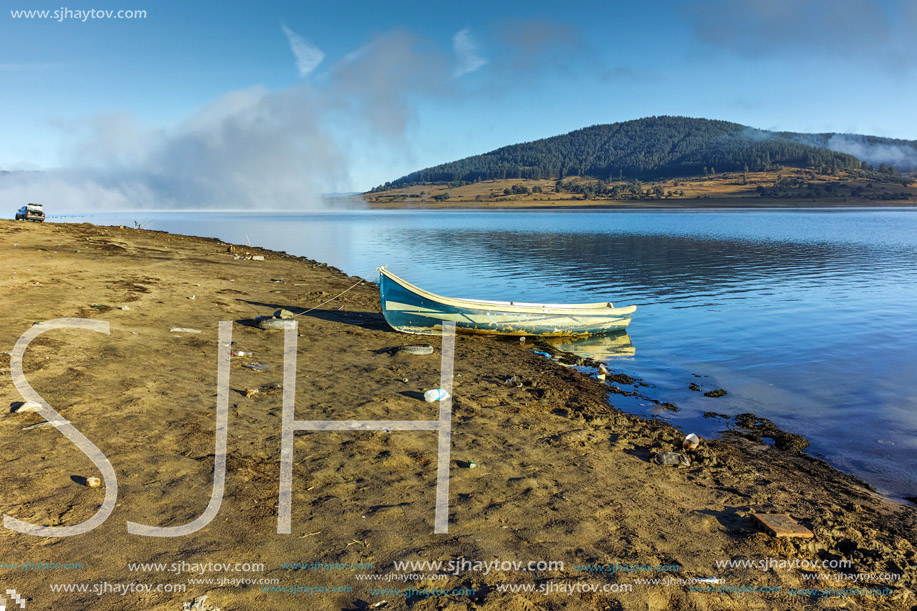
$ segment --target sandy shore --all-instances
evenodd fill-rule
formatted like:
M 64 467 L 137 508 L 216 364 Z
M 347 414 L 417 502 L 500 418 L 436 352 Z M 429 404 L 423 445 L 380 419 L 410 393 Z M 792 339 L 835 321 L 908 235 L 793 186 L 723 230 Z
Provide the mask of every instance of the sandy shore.
M 105 522 L 83 535 L 44 538 L 0 529 L 0 585 L 25 597 L 28 609 L 339 609 L 490 610 L 581 609 L 598 610 L 917 609 L 917 510 L 876 496 L 866 485 L 811 457 L 739 437 L 727 441 L 702 441 L 686 468 L 652 463 L 656 453 L 680 449 L 683 434 L 667 424 L 617 412 L 608 402 L 608 385 L 531 352 L 532 345 L 470 336 L 457 337 L 452 422 L 448 534 L 434 534 L 437 455 L 435 431 L 299 432 L 294 439 L 291 534 L 278 534 L 278 483 L 280 464 L 284 332 L 257 329 L 250 319 L 285 308 L 298 315 L 296 419 L 425 420 L 436 418 L 438 406 L 423 401 L 422 391 L 440 386 L 440 339 L 405 336 L 390 330 L 380 313 L 376 285 L 364 284 L 312 312 L 304 313 L 359 281 L 316 262 L 266 250 L 128 228 L 0 221 L 3 263 L 0 349 L 7 352 L 34 323 L 69 317 L 109 322 L 110 335 L 76 328 L 50 330 L 33 339 L 24 358 L 24 374 L 35 391 L 104 453 L 117 476 L 117 503 Z M 53 426 L 27 428 L 45 421 L 38 413 L 14 411 L 23 399 L 14 386 L 8 355 L 0 363 L 3 414 L 0 418 L 2 513 L 37 525 L 59 527 L 81 524 L 102 506 L 107 486 L 88 487 L 85 478 L 102 477 L 91 461 Z M 173 538 L 128 534 L 127 523 L 179 527 L 202 516 L 212 495 L 217 397 L 218 323 L 232 320 L 232 348 L 254 353 L 230 362 L 227 471 L 223 501 L 213 519 L 198 531 Z M 812 540 L 778 539 L 756 529 L 753 512 L 786 513 L 815 533 Z M 434 355 L 392 354 L 391 347 L 430 342 Z M 395 567 L 403 561 L 454 563 L 453 569 Z M 771 569 L 719 566 L 730 561 L 771 563 Z M 811 568 L 831 560 L 851 561 L 846 568 Z M 533 570 L 515 570 L 493 562 L 516 561 Z M 619 567 L 596 573 L 585 566 Z M 514 375 L 522 386 L 503 383 Z M 85 586 L 89 591 L 53 591 Z

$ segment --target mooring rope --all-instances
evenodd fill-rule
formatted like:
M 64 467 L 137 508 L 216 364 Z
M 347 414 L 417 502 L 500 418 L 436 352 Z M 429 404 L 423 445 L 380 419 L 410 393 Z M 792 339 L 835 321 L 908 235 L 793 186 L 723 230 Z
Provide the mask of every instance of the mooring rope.
M 379 272 L 375 267 L 370 273 L 362 277 L 353 285 L 329 299 L 303 312 L 293 315 L 298 316 L 302 316 L 327 304 L 333 301 L 369 279 L 369 277 Z

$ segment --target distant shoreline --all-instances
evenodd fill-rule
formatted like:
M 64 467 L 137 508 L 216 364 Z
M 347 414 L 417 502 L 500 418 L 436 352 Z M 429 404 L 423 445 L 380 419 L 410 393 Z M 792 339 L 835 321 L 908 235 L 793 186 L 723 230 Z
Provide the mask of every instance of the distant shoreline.
M 917 209 L 917 203 L 905 201 L 886 201 L 878 202 L 866 201 L 844 202 L 831 202 L 791 201 L 778 203 L 767 201 L 750 204 L 747 197 L 742 199 L 704 200 L 686 200 L 682 203 L 637 202 L 629 201 L 614 203 L 605 201 L 593 203 L 582 201 L 551 201 L 543 203 L 523 202 L 514 205 L 502 202 L 498 205 L 490 205 L 486 202 L 466 202 L 444 205 L 414 205 L 402 203 L 370 203 L 369 208 L 375 210 L 545 210 L 682 210 L 686 209 L 735 210 L 762 210 L 766 209 L 781 210 L 846 209 L 879 209 L 883 208 L 906 209 Z
M 904 184 L 891 178 L 871 178 L 850 174 L 821 174 L 797 168 L 784 168 L 779 170 L 740 173 L 730 172 L 701 176 L 660 179 L 647 182 L 621 180 L 605 181 L 583 176 L 564 179 L 508 179 L 461 183 L 420 183 L 363 193 L 362 198 L 372 207 L 490 208 L 495 207 L 517 208 L 521 207 L 554 208 L 582 207 L 591 208 L 709 208 L 738 207 L 742 208 L 881 207 L 917 206 L 917 183 Z

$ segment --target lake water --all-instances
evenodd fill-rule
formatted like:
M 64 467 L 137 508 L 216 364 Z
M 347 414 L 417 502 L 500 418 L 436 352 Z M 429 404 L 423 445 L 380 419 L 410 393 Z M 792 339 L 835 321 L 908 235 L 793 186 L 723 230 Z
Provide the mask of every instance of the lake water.
M 627 337 L 612 338 L 608 346 L 587 345 L 584 350 L 606 355 L 614 370 L 637 376 L 655 385 L 646 394 L 678 404 L 680 411 L 658 415 L 687 431 L 710 437 L 730 422 L 701 415 L 710 411 L 732 415 L 751 411 L 811 440 L 809 452 L 864 479 L 892 498 L 917 494 L 917 259 L 917 211 L 904 209 L 853 210 L 517 212 L 390 211 L 282 214 L 200 213 L 129 213 L 83 216 L 66 220 L 132 225 L 136 219 L 150 228 L 253 244 L 321 260 L 360 277 L 382 264 L 416 285 L 447 296 L 539 302 L 613 301 L 617 305 L 639 305 Z M 653 416 L 652 403 L 612 395 L 612 404 L 636 413 Z M 713 399 L 687 389 L 692 381 L 705 390 L 725 388 L 729 395 Z

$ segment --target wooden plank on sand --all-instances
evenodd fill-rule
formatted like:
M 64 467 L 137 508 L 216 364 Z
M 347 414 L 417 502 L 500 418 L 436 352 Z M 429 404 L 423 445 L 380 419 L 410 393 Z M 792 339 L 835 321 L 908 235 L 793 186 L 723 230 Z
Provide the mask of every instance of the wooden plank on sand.
M 779 538 L 801 538 L 810 539 L 814 538 L 814 534 L 808 529 L 795 521 L 787 514 L 766 514 L 754 513 L 753 517 L 772 535 Z

